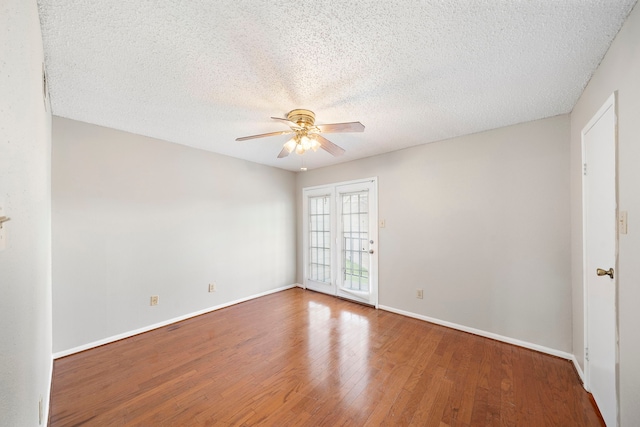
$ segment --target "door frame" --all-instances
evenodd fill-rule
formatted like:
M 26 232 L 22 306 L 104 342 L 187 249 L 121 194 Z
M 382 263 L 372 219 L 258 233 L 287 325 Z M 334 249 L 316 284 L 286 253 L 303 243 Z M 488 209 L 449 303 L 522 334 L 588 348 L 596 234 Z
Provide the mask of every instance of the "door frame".
M 309 257 L 308 250 L 309 238 L 308 209 L 307 196 L 320 195 L 324 194 L 331 195 L 331 237 L 332 241 L 331 260 L 331 286 L 327 286 L 332 290 L 331 295 L 338 296 L 337 276 L 339 272 L 339 257 L 337 240 L 338 222 L 338 211 L 337 207 L 338 187 L 368 183 L 373 183 L 373 191 L 370 195 L 372 205 L 375 209 L 370 214 L 371 234 L 370 239 L 374 240 L 374 252 L 371 256 L 372 266 L 370 273 L 371 299 L 370 304 L 378 310 L 379 304 L 378 279 L 378 250 L 379 246 L 378 213 L 378 190 L 377 177 L 370 177 L 361 179 L 332 183 L 302 188 L 302 216 L 303 268 L 303 281 L 302 285 L 304 289 L 319 290 L 314 286 L 307 286 L 308 266 Z
M 619 340 L 618 283 L 619 271 L 618 267 L 619 259 L 619 226 L 618 219 L 619 215 L 618 154 L 618 135 L 617 92 L 613 92 L 583 128 L 581 134 L 582 168 L 586 168 L 586 151 L 585 136 L 609 109 L 613 108 L 614 117 L 615 183 L 615 219 L 616 224 L 615 241 L 614 269 L 615 273 L 614 284 L 615 338 L 615 367 L 616 411 L 617 423 L 619 423 Z M 591 392 L 591 379 L 590 364 L 587 353 L 589 346 L 589 308 L 588 275 L 594 273 L 588 271 L 587 258 L 587 205 L 586 200 L 587 186 L 586 169 L 582 169 L 582 242 L 583 320 L 584 337 L 583 360 L 585 372 L 583 386 L 587 392 Z

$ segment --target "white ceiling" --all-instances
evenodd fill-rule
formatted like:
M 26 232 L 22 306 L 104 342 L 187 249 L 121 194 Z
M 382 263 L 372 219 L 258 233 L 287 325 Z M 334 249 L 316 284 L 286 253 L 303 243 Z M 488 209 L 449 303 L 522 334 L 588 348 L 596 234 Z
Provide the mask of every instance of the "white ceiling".
M 276 159 L 286 135 L 235 143 L 235 137 L 288 129 L 285 125 L 270 119 L 298 107 L 315 111 L 317 123 L 360 121 L 366 126 L 365 133 L 324 135 L 348 151 L 338 159 L 322 151 L 304 154 L 305 165 L 311 169 L 466 134 L 570 112 L 636 0 L 394 0 L 378 1 L 138 0 L 39 0 L 45 55 L 53 113 L 65 117 L 158 138 L 285 169 L 300 170 L 301 156 Z

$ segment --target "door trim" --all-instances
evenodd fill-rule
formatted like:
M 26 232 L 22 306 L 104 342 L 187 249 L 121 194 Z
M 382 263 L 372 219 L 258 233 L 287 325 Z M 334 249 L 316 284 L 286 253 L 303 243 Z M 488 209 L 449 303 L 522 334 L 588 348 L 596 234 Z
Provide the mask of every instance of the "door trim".
M 613 109 L 614 117 L 615 183 L 615 211 L 616 221 L 614 267 L 616 273 L 614 281 L 615 291 L 614 301 L 615 321 L 615 361 L 616 415 L 618 425 L 620 412 L 619 403 L 619 323 L 618 303 L 619 251 L 619 236 L 617 219 L 619 214 L 619 187 L 618 182 L 619 178 L 618 167 L 618 131 L 617 92 L 613 92 L 583 128 L 581 132 L 581 145 L 582 155 L 581 172 L 582 222 L 582 271 L 583 309 L 583 334 L 584 348 L 582 349 L 583 355 L 584 372 L 583 385 L 586 391 L 591 392 L 590 385 L 591 380 L 590 365 L 587 355 L 587 350 L 589 346 L 589 332 L 588 309 L 589 305 L 588 284 L 588 274 L 594 274 L 588 272 L 587 257 L 587 205 L 586 200 L 587 184 L 586 175 L 583 168 L 586 163 L 586 155 L 585 136 L 609 109 Z

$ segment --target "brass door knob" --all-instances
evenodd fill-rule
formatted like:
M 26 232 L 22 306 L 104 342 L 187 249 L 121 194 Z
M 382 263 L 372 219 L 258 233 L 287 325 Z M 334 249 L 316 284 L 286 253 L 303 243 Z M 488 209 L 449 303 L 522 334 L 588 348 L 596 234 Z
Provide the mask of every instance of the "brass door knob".
M 610 270 L 605 270 L 598 268 L 597 269 L 597 274 L 598 276 L 602 276 L 607 275 L 612 279 L 614 278 L 614 272 L 613 268 L 608 269 Z

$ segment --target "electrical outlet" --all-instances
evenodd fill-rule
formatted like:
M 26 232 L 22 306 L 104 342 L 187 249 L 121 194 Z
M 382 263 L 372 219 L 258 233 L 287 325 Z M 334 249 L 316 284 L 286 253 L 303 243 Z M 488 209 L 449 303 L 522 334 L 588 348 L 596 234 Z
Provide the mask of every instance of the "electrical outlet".
M 417 289 L 416 292 L 416 298 L 421 299 L 423 299 L 423 289 Z
M 210 283 L 209 286 L 209 292 L 211 293 L 216 291 L 216 284 L 214 283 Z
M 379 222 L 379 228 L 384 228 L 386 227 L 386 223 L 385 219 L 380 219 Z
M 151 306 L 155 306 L 158 305 L 159 301 L 159 296 L 155 295 L 150 297 L 150 304 Z

